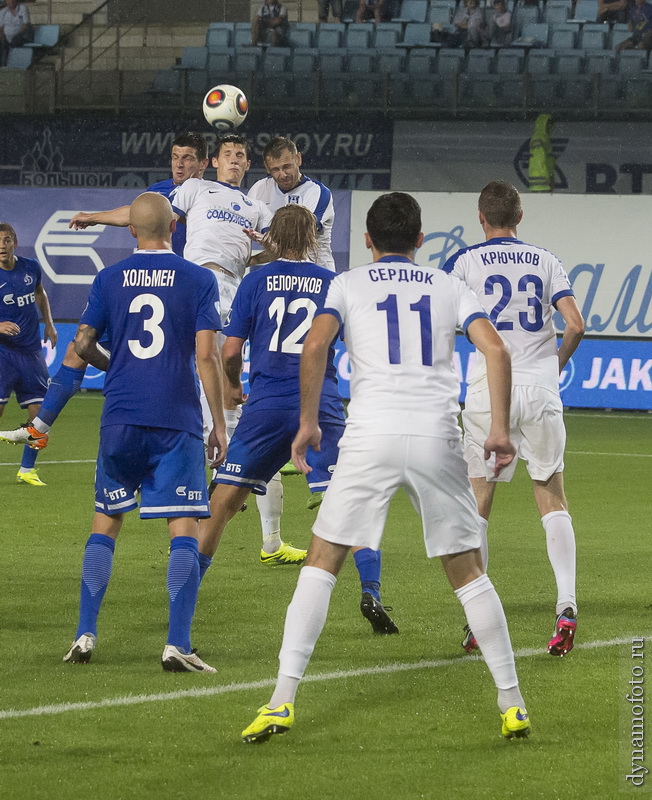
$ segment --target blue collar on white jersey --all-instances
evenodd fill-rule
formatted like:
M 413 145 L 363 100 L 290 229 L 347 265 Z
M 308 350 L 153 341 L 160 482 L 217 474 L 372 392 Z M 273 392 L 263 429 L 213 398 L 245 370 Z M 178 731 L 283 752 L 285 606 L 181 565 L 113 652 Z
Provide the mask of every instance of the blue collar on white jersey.
M 281 192 L 281 193 L 286 194 L 290 193 L 303 184 L 311 180 L 311 179 L 307 178 L 306 176 L 302 175 L 300 180 L 295 186 L 288 190 L 283 190 L 279 187 L 278 187 Z
M 499 244 L 523 244 L 523 242 L 515 237 L 497 237 L 488 240 L 482 244 L 486 245 Z
M 388 263 L 401 262 L 413 264 L 416 266 L 415 262 L 406 256 L 398 255 L 389 255 L 380 257 L 376 263 Z

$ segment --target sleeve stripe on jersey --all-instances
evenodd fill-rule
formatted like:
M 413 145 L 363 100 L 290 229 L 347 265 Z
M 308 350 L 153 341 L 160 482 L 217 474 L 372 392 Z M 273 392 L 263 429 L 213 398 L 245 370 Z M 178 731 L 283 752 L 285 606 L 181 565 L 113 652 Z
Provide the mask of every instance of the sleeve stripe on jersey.
M 565 289 L 555 294 L 551 300 L 551 304 L 556 307 L 557 301 L 563 297 L 568 296 L 575 297 L 574 293 L 572 289 Z
M 487 314 L 483 312 L 475 312 L 468 317 L 465 321 L 462 326 L 462 330 L 466 335 L 468 327 L 470 323 L 477 319 L 485 319 L 490 320 Z
M 321 315 L 328 314 L 334 316 L 338 320 L 340 327 L 343 327 L 343 321 L 339 312 L 335 309 L 324 307 L 316 311 L 314 315 L 315 318 Z
M 458 259 L 467 249 L 459 249 L 455 254 L 446 261 L 442 268 L 443 271 L 449 274 L 454 270 L 455 264 Z
M 321 220 L 331 200 L 331 192 L 327 187 L 321 184 L 317 184 L 320 186 L 320 195 L 314 214 L 321 229 Z
M 181 217 L 185 217 L 186 216 L 186 212 L 180 209 L 173 204 L 172 205 L 173 212 Z

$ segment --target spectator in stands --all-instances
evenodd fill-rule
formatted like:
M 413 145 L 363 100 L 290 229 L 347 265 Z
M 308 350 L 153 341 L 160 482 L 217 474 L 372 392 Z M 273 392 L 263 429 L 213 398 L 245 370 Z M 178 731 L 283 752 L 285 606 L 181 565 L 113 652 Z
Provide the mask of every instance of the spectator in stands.
M 0 12 L 0 66 L 6 66 L 9 49 L 22 46 L 33 39 L 33 29 L 30 22 L 29 12 L 25 4 L 16 0 L 6 0 L 6 5 Z
M 626 49 L 639 49 L 652 50 L 652 5 L 644 0 L 635 0 L 635 3 L 629 8 L 628 15 L 628 26 L 633 35 L 621 43 L 616 48 L 616 53 Z
M 329 12 L 329 7 L 332 14 L 337 20 L 338 22 L 342 22 L 343 8 L 343 4 L 342 0 L 318 0 L 318 18 L 320 23 L 324 22 L 328 22 Z
M 373 20 L 377 24 L 390 19 L 392 13 L 388 9 L 383 0 L 360 0 L 355 20 L 358 24 L 369 20 Z
M 627 23 L 628 0 L 598 0 L 598 14 L 597 21 L 601 23 Z
M 485 34 L 485 44 L 492 46 L 502 46 L 510 44 L 512 39 L 512 13 L 506 9 L 506 0 L 494 0 L 493 7 L 489 12 Z
M 479 0 L 461 0 L 458 6 L 453 19 L 453 24 L 456 30 L 450 43 L 451 46 L 477 47 L 482 46 L 484 37 L 485 19 L 483 10 L 479 4 Z
M 286 8 L 281 3 L 276 0 L 264 0 L 263 5 L 259 9 L 252 25 L 252 46 L 258 45 L 268 29 L 271 30 L 271 42 L 272 46 L 283 46 L 286 42 L 286 38 L 288 26 L 288 17 Z

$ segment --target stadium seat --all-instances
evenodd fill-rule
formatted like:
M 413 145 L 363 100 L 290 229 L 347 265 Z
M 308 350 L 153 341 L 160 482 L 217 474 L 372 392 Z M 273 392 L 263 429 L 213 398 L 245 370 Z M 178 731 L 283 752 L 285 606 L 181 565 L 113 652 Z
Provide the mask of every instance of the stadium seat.
M 623 83 L 623 79 L 619 76 L 615 75 L 601 75 L 598 87 L 598 107 L 607 109 L 622 108 L 625 106 L 625 95 Z
M 558 92 L 558 79 L 555 75 L 535 74 L 531 74 L 529 82 L 530 103 L 533 107 L 548 110 L 556 105 L 556 100 Z
M 347 62 L 348 72 L 356 74 L 356 81 L 360 75 L 370 75 L 375 72 L 375 56 L 372 50 L 349 53 Z
M 294 48 L 301 47 L 313 47 L 313 35 L 309 30 L 303 29 L 297 29 L 296 25 L 290 24 L 288 32 L 288 39 L 290 46 Z
M 509 109 L 520 108 L 524 108 L 525 100 L 525 82 L 526 78 L 524 75 L 507 74 L 501 76 L 497 89 L 498 93 L 498 102 L 500 107 Z
M 431 27 L 429 23 L 408 23 L 405 28 L 403 40 L 396 45 L 399 47 L 439 47 L 438 44 L 431 43 L 430 39 Z
M 596 74 L 607 75 L 615 73 L 615 54 L 607 50 L 603 51 L 587 51 L 586 66 L 586 72 L 591 75 Z
M 526 25 L 539 23 L 540 16 L 538 6 L 519 6 L 514 11 L 515 19 L 513 22 L 513 27 L 516 37 L 519 38 L 524 35 L 523 30 Z
M 235 23 L 233 44 L 236 49 L 245 46 L 251 45 L 252 39 L 252 28 L 251 23 L 239 22 Z
M 315 48 L 296 48 L 292 54 L 291 71 L 296 76 L 301 76 L 310 74 L 316 71 L 318 60 L 318 50 Z
M 583 107 L 593 101 L 593 77 L 589 75 L 567 74 L 561 76 L 560 87 L 560 91 L 557 100 L 557 105 L 567 108 L 574 108 Z
M 427 75 L 437 73 L 437 54 L 436 50 L 426 49 L 413 49 L 409 54 L 408 58 L 407 71 L 410 75 Z
M 34 49 L 45 49 L 54 47 L 58 44 L 60 36 L 60 25 L 56 24 L 44 24 L 35 26 L 33 41 L 23 46 Z
M 552 32 L 549 44 L 551 48 L 571 49 L 577 47 L 577 26 L 565 23 L 558 23 L 553 26 Z
M 337 48 L 343 46 L 343 41 L 346 28 L 343 24 L 335 23 L 322 23 L 318 29 L 315 43 L 317 48 L 321 50 Z
M 439 74 L 444 75 L 449 75 L 465 71 L 465 55 L 463 50 L 453 49 L 440 49 L 437 64 L 437 69 Z
M 468 56 L 466 72 L 478 75 L 485 75 L 493 72 L 494 60 L 494 56 L 493 51 L 478 49 L 471 49 Z
M 393 18 L 393 21 L 406 22 L 425 22 L 428 8 L 428 0 L 403 0 L 401 5 L 400 16 Z
M 165 70 L 158 70 L 155 74 L 152 88 L 152 92 L 157 95 L 165 95 L 177 97 L 181 91 L 181 81 L 182 75 L 180 71 L 171 69 Z
M 263 72 L 267 73 L 284 74 L 287 70 L 292 52 L 290 48 L 282 47 L 268 47 L 265 51 L 261 66 Z
M 583 26 L 581 33 L 579 46 L 583 49 L 588 50 L 602 50 L 606 48 L 607 42 L 608 26 L 601 24 L 594 24 L 588 23 Z
M 192 47 L 184 47 L 180 64 L 176 66 L 177 69 L 188 70 L 205 70 L 207 66 L 208 56 L 208 47 Z
M 648 110 L 652 105 L 652 75 L 643 73 L 634 78 L 628 79 L 624 82 L 625 104 L 628 109 L 637 110 Z
M 580 74 L 583 70 L 585 53 L 581 50 L 556 50 L 556 69 L 557 73 L 575 75 Z
M 228 83 L 230 79 L 230 75 L 233 67 L 232 62 L 234 54 L 234 49 L 229 49 L 214 53 L 209 52 L 207 66 L 207 74 L 211 85 L 216 85 L 220 83 Z
M 620 53 L 618 57 L 618 61 L 617 72 L 621 75 L 634 75 L 639 73 L 647 67 L 647 62 L 648 56 L 647 51 L 641 50 L 633 50 L 625 50 Z
M 31 66 L 34 52 L 32 49 L 20 47 L 9 48 L 8 57 L 6 67 L 11 69 L 22 70 L 26 70 Z
M 440 25 L 444 29 L 445 29 L 451 26 L 453 16 L 451 7 L 447 4 L 438 4 L 432 3 L 428 11 L 427 22 L 432 25 L 433 24 Z
M 542 47 L 547 46 L 549 38 L 549 27 L 547 23 L 529 23 L 524 26 L 518 39 L 512 42 L 512 46 L 519 46 Z
M 234 66 L 235 72 L 238 77 L 242 76 L 246 76 L 257 71 L 259 67 L 261 50 L 257 48 L 247 47 L 235 49 L 234 62 Z
M 481 73 L 469 74 L 468 72 L 460 76 L 459 92 L 460 106 L 474 109 L 478 108 L 487 110 L 497 108 L 499 104 L 498 93 L 499 93 L 500 77 L 494 74 L 479 74 Z
M 622 23 L 617 23 L 612 26 L 609 46 L 611 50 L 615 50 L 618 45 L 627 39 L 630 38 L 631 34 L 627 25 Z
M 564 0 L 548 0 L 545 7 L 544 17 L 544 21 L 551 25 L 553 25 L 566 22 L 572 14 L 572 2 Z
M 347 26 L 345 41 L 345 45 L 348 50 L 356 49 L 369 48 L 372 30 L 371 25 L 364 23 L 352 23 Z
M 598 0 L 577 0 L 575 7 L 575 12 L 572 19 L 581 22 L 596 22 L 598 13 Z
M 496 63 L 496 72 L 502 75 L 509 74 L 521 74 L 524 70 L 524 55 L 521 50 L 515 49 L 502 48 L 498 52 Z
M 385 50 L 377 50 L 377 69 L 380 74 L 396 74 L 402 72 L 405 66 L 405 56 L 403 51 L 396 49 L 389 49 Z M 413 53 L 417 53 L 416 49 Z
M 347 54 L 345 49 L 341 48 L 340 49 L 327 52 L 320 52 L 319 57 L 319 71 L 329 73 L 343 73 L 345 70 L 345 59 Z
M 375 33 L 373 45 L 376 49 L 383 48 L 394 47 L 401 37 L 403 30 L 401 23 L 381 23 L 375 26 Z
M 528 54 L 526 71 L 531 74 L 551 74 L 554 70 L 554 65 L 555 53 L 554 49 L 543 48 L 539 49 L 531 49 Z

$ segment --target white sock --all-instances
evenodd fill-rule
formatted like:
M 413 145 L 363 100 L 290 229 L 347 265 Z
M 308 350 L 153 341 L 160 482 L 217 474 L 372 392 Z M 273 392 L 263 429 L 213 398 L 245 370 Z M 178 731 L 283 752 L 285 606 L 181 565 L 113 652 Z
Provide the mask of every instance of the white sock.
M 230 441 L 231 437 L 232 437 L 242 412 L 242 408 L 240 406 L 234 410 L 228 409 L 224 409 L 224 413 L 226 428 L 227 441 Z
M 332 592 L 336 582 L 335 576 L 320 568 L 307 566 L 302 568 L 292 600 L 287 610 L 282 646 L 279 655 L 279 680 L 268 705 L 274 708 L 286 702 L 294 702 L 297 686 L 306 669 L 318 638 L 325 624 Z M 285 677 L 295 680 L 286 682 Z
M 45 423 L 37 416 L 31 423 L 31 426 L 35 428 L 38 432 L 43 433 L 49 433 L 51 426 Z
M 462 604 L 469 625 L 477 641 L 485 661 L 499 691 L 498 700 L 499 708 L 502 714 L 510 707 L 515 705 L 525 707 L 519 690 L 514 659 L 506 620 L 501 602 L 489 578 L 484 574 L 454 592 Z
M 481 526 L 481 538 L 480 553 L 483 571 L 486 573 L 488 564 L 488 539 L 487 535 L 488 527 L 488 522 L 489 521 L 480 516 Z
M 546 535 L 548 557 L 554 573 L 557 586 L 557 594 L 556 613 L 559 614 L 569 607 L 577 614 L 576 593 L 576 548 L 574 531 L 570 514 L 566 511 L 555 511 L 544 515 L 541 519 Z
M 264 552 L 272 554 L 281 547 L 282 542 L 280 534 L 280 520 L 283 510 L 283 486 L 280 473 L 276 473 L 267 485 L 267 495 L 256 495 L 258 511 L 260 515 Z

